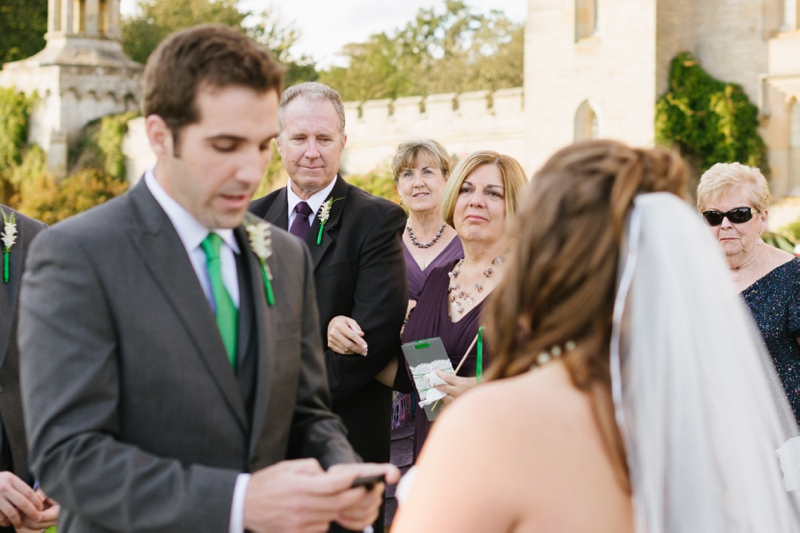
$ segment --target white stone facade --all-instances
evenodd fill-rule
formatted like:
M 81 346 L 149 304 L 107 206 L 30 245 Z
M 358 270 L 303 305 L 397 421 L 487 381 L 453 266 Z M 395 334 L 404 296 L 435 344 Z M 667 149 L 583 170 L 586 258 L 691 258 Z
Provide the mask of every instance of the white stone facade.
M 690 51 L 713 77 L 740 84 L 761 112 L 761 132 L 769 148 L 773 195 L 800 194 L 800 44 L 797 0 L 528 0 L 528 15 L 525 32 L 525 86 L 521 105 L 515 102 L 501 110 L 494 95 L 495 108 L 483 105 L 483 93 L 432 95 L 423 101 L 420 97 L 346 103 L 348 140 L 344 158 L 346 171 L 361 173 L 386 164 L 398 143 L 409 138 L 430 137 L 442 142 L 451 154 L 487 148 L 517 157 L 530 174 L 556 150 L 577 140 L 595 137 L 613 138 L 639 146 L 653 145 L 655 103 L 667 91 L 670 62 L 679 52 Z M 505 95 L 519 94 L 520 88 L 498 92 Z
M 436 94 L 425 98 L 417 97 L 345 103 L 347 143 L 342 160 L 343 173 L 363 174 L 381 166 L 386 167 L 400 142 L 413 138 L 433 138 L 442 143 L 450 153 L 460 157 L 479 149 L 491 149 L 522 159 L 525 154 L 526 135 L 522 88 L 500 90 L 495 92 L 479 91 L 460 94 Z

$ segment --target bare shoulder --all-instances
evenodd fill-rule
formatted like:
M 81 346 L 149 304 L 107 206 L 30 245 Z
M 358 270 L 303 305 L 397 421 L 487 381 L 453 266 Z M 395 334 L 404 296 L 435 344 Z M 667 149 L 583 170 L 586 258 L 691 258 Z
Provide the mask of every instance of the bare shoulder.
M 451 531 L 561 531 L 626 532 L 632 530 L 632 512 L 629 496 L 618 481 L 594 416 L 590 397 L 575 387 L 564 364 L 558 360 L 532 372 L 479 386 L 455 401 L 435 424 L 420 458 L 418 478 L 413 488 L 420 491 L 416 502 L 413 493 L 408 500 L 413 509 L 424 498 L 439 498 L 439 503 L 458 504 L 471 510 L 460 517 L 458 527 Z M 482 524 L 481 511 L 493 519 Z M 458 481 L 449 483 L 437 481 L 449 476 Z M 473 501 L 471 494 L 481 493 L 480 501 Z
M 773 246 L 762 244 L 767 254 L 767 259 L 768 267 L 770 271 L 796 258 L 794 255 L 786 251 Z
M 490 424 L 500 430 L 523 417 L 530 425 L 553 424 L 557 425 L 553 429 L 564 428 L 563 421 L 591 415 L 591 408 L 586 395 L 574 386 L 566 369 L 562 363 L 556 362 L 532 372 L 528 372 L 517 377 L 491 382 L 476 388 L 465 395 L 448 410 L 447 416 L 465 418 L 460 423 L 477 423 L 479 418 L 481 425 Z

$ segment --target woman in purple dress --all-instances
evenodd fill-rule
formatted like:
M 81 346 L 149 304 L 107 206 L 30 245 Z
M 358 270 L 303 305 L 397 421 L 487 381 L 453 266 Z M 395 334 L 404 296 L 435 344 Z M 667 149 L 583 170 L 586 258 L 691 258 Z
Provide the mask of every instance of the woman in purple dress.
M 473 344 L 478 335 L 483 303 L 502 277 L 505 269 L 504 259 L 511 245 L 505 233 L 506 220 L 516 211 L 518 192 L 526 182 L 524 170 L 515 159 L 492 151 L 480 151 L 469 155 L 458 164 L 445 188 L 442 209 L 445 221 L 453 226 L 462 242 L 464 258 L 452 260 L 432 270 L 428 276 L 416 306 L 412 311 L 403 333 L 403 343 L 440 336 L 454 368 L 458 367 L 463 356 L 469 352 L 457 375 L 437 373 L 447 384 L 436 388 L 447 395 L 442 400 L 446 405 L 477 383 L 477 343 Z M 415 417 L 414 460 L 418 455 L 430 427 L 427 418 L 420 413 Z M 394 386 L 399 390 L 408 390 L 412 384 L 407 365 L 403 364 L 397 374 Z M 484 365 L 488 354 L 484 353 Z
M 403 204 L 408 210 L 409 218 L 403 238 L 410 302 L 417 302 L 428 274 L 435 268 L 463 256 L 461 243 L 454 229 L 444 221 L 441 208 L 442 194 L 451 170 L 451 162 L 446 150 L 435 140 L 410 140 L 400 144 L 392 162 L 392 167 L 395 183 Z

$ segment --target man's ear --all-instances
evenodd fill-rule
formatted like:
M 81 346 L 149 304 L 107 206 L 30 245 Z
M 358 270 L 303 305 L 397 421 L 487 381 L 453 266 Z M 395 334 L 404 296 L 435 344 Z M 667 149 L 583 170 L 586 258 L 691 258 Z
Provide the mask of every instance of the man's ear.
M 345 133 L 342 138 L 342 143 L 340 151 L 343 151 L 347 141 L 347 134 Z
M 281 143 L 282 135 L 280 134 L 276 137 L 275 138 L 275 145 L 278 151 L 281 155 L 282 157 Z
M 146 133 L 151 147 L 158 160 L 167 159 L 173 156 L 173 137 L 170 129 L 162 117 L 155 115 L 150 115 L 146 117 Z

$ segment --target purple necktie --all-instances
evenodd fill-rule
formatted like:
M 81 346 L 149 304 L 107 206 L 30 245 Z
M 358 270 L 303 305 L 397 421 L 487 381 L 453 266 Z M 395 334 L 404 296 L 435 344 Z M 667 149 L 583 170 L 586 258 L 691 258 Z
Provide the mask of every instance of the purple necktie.
M 296 215 L 290 229 L 290 233 L 304 240 L 310 228 L 308 217 L 313 212 L 310 207 L 306 202 L 302 201 L 295 206 Z

